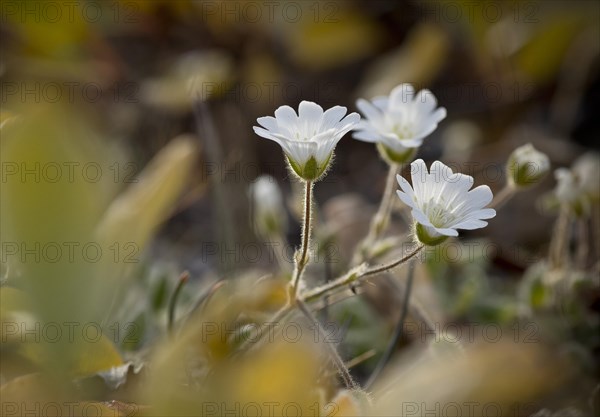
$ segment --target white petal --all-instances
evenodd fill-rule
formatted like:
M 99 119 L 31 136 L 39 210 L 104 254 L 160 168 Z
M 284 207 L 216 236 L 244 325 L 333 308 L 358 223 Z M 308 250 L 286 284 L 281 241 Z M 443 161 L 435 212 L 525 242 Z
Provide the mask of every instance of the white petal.
M 413 138 L 409 139 L 399 139 L 399 141 L 404 148 L 416 148 L 421 146 L 423 142 L 423 138 Z
M 432 112 L 436 108 L 437 104 L 437 100 L 431 91 L 427 89 L 423 89 L 414 97 L 414 102 L 417 107 L 422 115 L 426 115 Z
M 421 129 L 410 139 L 417 139 L 421 141 L 428 136 L 434 131 L 436 130 L 437 126 L 437 124 L 429 124 L 431 125 L 426 125 L 421 127 Z
M 279 139 L 269 131 L 261 127 L 255 126 L 254 125 L 253 129 L 256 134 L 264 138 L 268 139 L 273 140 L 279 143 Z
M 421 210 L 417 208 L 413 208 L 411 211 L 411 214 L 415 220 L 425 226 L 432 227 L 434 227 L 427 217 Z
M 286 145 L 281 145 L 287 147 L 288 151 L 287 153 L 297 164 L 303 165 L 312 157 L 316 157 L 318 147 L 317 143 L 313 142 L 305 141 L 295 141 L 281 140 Z
M 414 87 L 410 84 L 405 83 L 397 86 L 391 91 L 390 96 L 390 107 L 394 109 L 403 107 L 412 102 L 414 94 Z
M 487 185 L 481 185 L 468 192 L 468 203 L 470 207 L 475 208 L 482 208 L 488 205 L 492 201 L 493 195 L 490 189 Z
M 456 212 L 459 210 L 461 203 L 468 199 L 467 193 L 473 185 L 474 181 L 473 177 L 460 173 L 455 173 L 449 178 L 449 182 L 453 184 L 452 188 L 447 190 L 447 194 L 443 197 L 446 204 L 452 211 Z
M 433 177 L 434 181 L 438 183 L 446 182 L 450 179 L 453 174 L 453 172 L 450 167 L 447 166 L 440 161 L 437 160 L 432 163 L 430 170 L 430 173 Z
M 274 117 L 268 116 L 264 117 L 261 117 L 257 119 L 257 121 L 260 125 L 268 130 L 275 131 L 276 133 L 279 129 L 279 127 L 277 121 Z
M 324 112 L 323 117 L 323 122 L 322 129 L 327 130 L 335 127 L 343 118 L 347 111 L 346 107 L 340 106 L 335 106 Z
M 436 232 L 437 232 L 442 235 L 446 236 L 450 236 L 453 237 L 458 236 L 458 232 L 455 229 L 451 228 L 434 228 Z
M 414 193 L 414 191 L 409 182 L 403 177 L 399 175 L 396 175 L 396 179 L 402 191 L 412 196 Z
M 299 116 L 299 120 L 304 122 L 315 123 L 320 123 L 322 119 L 323 115 L 323 108 L 317 104 L 311 101 L 302 101 L 299 106 L 299 110 L 298 112 Z
M 359 114 L 355 112 L 349 114 L 344 118 L 340 121 L 336 128 L 337 128 L 340 134 L 345 134 L 356 127 L 360 123 L 361 119 Z
M 280 127 L 286 128 L 292 131 L 296 129 L 298 118 L 295 111 L 289 106 L 285 105 L 279 107 L 275 112 L 275 116 Z
M 356 103 L 358 109 L 366 118 L 371 119 L 381 119 L 382 115 L 381 111 L 377 109 L 374 105 L 366 100 L 362 99 L 358 99 Z
M 415 198 L 418 203 L 422 203 L 425 199 L 425 183 L 428 176 L 427 167 L 422 159 L 418 159 L 411 163 L 411 174 L 412 186 L 414 190 L 415 194 Z
M 412 208 L 415 208 L 415 204 L 412 197 L 412 194 L 410 194 L 397 190 L 397 194 L 401 201 L 407 205 Z
M 490 219 L 495 217 L 496 215 L 496 210 L 491 208 L 483 208 L 485 209 L 478 210 L 477 213 L 478 218 L 483 219 Z
M 352 137 L 355 139 L 366 142 L 373 143 L 379 142 L 381 140 L 381 136 L 372 130 L 360 130 L 362 131 L 357 131 L 353 132 Z
M 469 230 L 473 230 L 485 227 L 489 224 L 488 223 L 484 221 L 475 219 L 471 219 L 459 223 L 453 226 L 454 228 L 459 229 Z
M 260 136 L 267 139 L 271 140 L 277 143 L 283 148 L 284 152 L 289 153 L 290 149 L 288 145 L 288 141 L 282 139 L 280 135 L 273 135 L 271 132 L 264 129 L 260 127 L 254 126 L 253 128 L 255 133 Z
M 447 110 L 443 107 L 441 107 L 437 109 L 427 118 L 428 123 L 431 123 L 436 125 L 444 119 L 445 119 L 447 115 Z
M 388 108 L 389 102 L 389 98 L 386 96 L 377 96 L 371 100 L 372 104 L 377 108 L 382 111 L 386 111 Z

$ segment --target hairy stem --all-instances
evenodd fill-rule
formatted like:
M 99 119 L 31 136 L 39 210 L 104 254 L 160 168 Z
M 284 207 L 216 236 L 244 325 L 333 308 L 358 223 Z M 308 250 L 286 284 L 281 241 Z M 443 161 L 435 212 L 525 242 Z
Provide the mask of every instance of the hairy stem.
M 297 305 L 300 311 L 310 320 L 311 324 L 315 325 L 319 333 L 319 337 L 323 340 L 324 345 L 325 345 L 332 360 L 335 364 L 345 384 L 348 389 L 359 389 L 359 387 L 352 377 L 342 358 L 340 356 L 335 346 L 330 343 L 332 342 L 327 340 L 329 337 L 309 308 L 303 301 L 297 299 Z
M 549 252 L 550 264 L 553 267 L 558 269 L 565 266 L 568 262 L 568 246 L 570 238 L 570 208 L 565 204 L 563 204 L 560 210 L 559 216 L 555 224 L 554 232 L 550 244 Z
M 414 278 L 415 262 L 413 259 L 409 265 L 409 269 L 407 281 L 404 293 L 403 303 L 400 318 L 396 326 L 392 337 L 383 355 L 376 366 L 365 385 L 365 389 L 371 387 L 374 382 L 388 363 L 392 356 L 398 342 L 403 337 L 404 324 L 408 313 L 413 280 Z
M 293 296 L 295 297 L 298 292 L 299 283 L 301 282 L 302 275 L 308 262 L 308 255 L 310 242 L 311 226 L 312 198 L 313 183 L 310 181 L 305 181 L 305 187 L 304 214 L 302 230 L 302 241 L 300 253 L 296 258 L 292 279 Z
M 332 291 L 371 276 L 393 269 L 409 260 L 418 254 L 424 247 L 424 245 L 420 245 L 411 253 L 399 259 L 378 267 L 366 268 L 359 267 L 332 281 L 320 287 L 315 288 L 307 292 L 300 297 L 302 301 L 309 302 L 322 297 L 323 295 L 328 294 Z
M 394 193 L 396 181 L 396 176 L 399 170 L 399 165 L 393 164 L 390 166 L 383 195 L 377 212 L 371 221 L 367 235 L 360 243 L 354 255 L 352 264 L 357 265 L 369 259 L 369 249 L 381 236 L 385 230 L 388 224 L 394 200 Z
M 576 258 L 576 262 L 579 269 L 583 270 L 586 268 L 589 252 L 589 237 L 590 233 L 587 222 L 586 218 L 582 218 L 577 220 L 578 230 L 578 236 Z

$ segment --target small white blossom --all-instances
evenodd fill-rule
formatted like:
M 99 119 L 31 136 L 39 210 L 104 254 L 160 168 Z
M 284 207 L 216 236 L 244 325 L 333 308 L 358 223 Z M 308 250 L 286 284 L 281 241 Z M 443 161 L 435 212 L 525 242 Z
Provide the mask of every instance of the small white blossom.
M 352 113 L 346 116 L 347 108 L 340 106 L 335 106 L 324 112 L 321 106 L 309 101 L 302 101 L 299 106 L 298 114 L 289 106 L 281 106 L 275 112 L 275 117 L 261 117 L 256 120 L 262 127 L 255 126 L 254 131 L 258 135 L 276 142 L 282 147 L 294 172 L 304 180 L 311 181 L 319 179 L 327 169 L 335 147 L 341 138 L 356 126 L 360 119 L 358 113 Z
M 591 153 L 583 155 L 576 160 L 571 169 L 563 168 L 556 169 L 554 173 L 557 184 L 554 193 L 559 202 L 569 205 L 579 214 L 587 213 L 592 202 L 598 199 L 600 192 L 600 159 L 597 154 Z
M 582 192 L 581 185 L 577 177 L 573 171 L 567 168 L 559 168 L 554 171 L 555 179 L 558 181 L 555 189 L 555 194 L 559 201 L 563 203 L 573 203 L 581 196 Z
M 519 187 L 527 187 L 540 181 L 546 175 L 550 168 L 550 162 L 547 155 L 537 150 L 530 144 L 526 144 L 515 149 L 511 154 L 507 163 L 507 168 L 508 180 L 511 185 Z
M 446 109 L 442 107 L 437 108 L 437 101 L 434 95 L 428 90 L 424 89 L 415 94 L 413 86 L 409 84 L 401 84 L 394 88 L 389 96 L 381 96 L 374 98 L 372 102 L 362 99 L 357 100 L 357 107 L 366 118 L 361 121 L 353 135 L 354 139 L 377 144 L 384 157 L 396 163 L 406 162 L 414 156 L 416 149 L 422 145 L 424 138 L 431 134 L 437 127 L 439 122 L 446 117 Z
M 496 213 L 494 209 L 484 207 L 491 202 L 493 195 L 488 185 L 482 185 L 470 190 L 474 182 L 473 177 L 459 173 L 453 173 L 451 169 L 439 161 L 434 162 L 429 173 L 423 159 L 418 159 L 411 164 L 412 187 L 404 177 L 398 175 L 397 180 L 401 188 L 397 192 L 400 199 L 412 209 L 411 213 L 416 223 L 416 230 L 417 238 L 423 243 L 429 245 L 439 244 L 449 236 L 458 236 L 457 229 L 471 230 L 485 227 L 488 223 L 483 219 L 489 219 L 494 217 Z
M 588 152 L 579 157 L 573 164 L 573 170 L 580 179 L 582 191 L 591 197 L 597 199 L 600 193 L 600 156 L 596 153 L 592 152 Z
M 257 233 L 266 236 L 285 231 L 287 225 L 282 193 L 275 179 L 268 175 L 262 175 L 250 186 L 249 190 L 250 198 L 252 203 L 254 223 Z

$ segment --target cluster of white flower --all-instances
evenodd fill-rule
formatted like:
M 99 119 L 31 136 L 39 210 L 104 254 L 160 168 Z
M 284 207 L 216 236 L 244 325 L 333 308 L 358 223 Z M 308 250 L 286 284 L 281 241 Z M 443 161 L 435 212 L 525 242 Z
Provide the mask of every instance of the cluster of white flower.
M 376 97 L 370 102 L 361 98 L 355 103 L 366 119 L 361 120 L 357 113 L 347 114 L 346 107 L 336 106 L 324 112 L 322 107 L 313 102 L 301 101 L 297 114 L 290 106 L 281 106 L 275 112 L 275 117 L 262 117 L 257 120 L 261 127 L 253 127 L 256 134 L 276 142 L 282 147 L 292 171 L 302 180 L 311 183 L 320 179 L 326 172 L 337 144 L 344 135 L 352 130 L 355 139 L 376 144 L 383 158 L 390 164 L 410 163 L 426 137 L 432 133 L 446 116 L 446 109 L 438 106 L 435 96 L 428 90 L 422 90 L 416 94 L 412 84 L 401 84 L 392 90 L 389 96 Z M 401 176 L 396 177 L 401 188 L 398 194 L 399 198 L 412 209 L 417 239 L 427 245 L 436 245 L 449 236 L 458 236 L 457 229 L 477 229 L 488 225 L 484 220 L 495 216 L 495 210 L 485 207 L 493 199 L 489 186 L 483 185 L 471 190 L 474 180 L 470 176 L 456 173 L 439 161 L 434 161 L 429 174 L 422 159 L 412 163 L 412 186 Z
M 391 164 L 410 163 L 426 137 L 432 133 L 446 116 L 446 109 L 438 106 L 435 96 L 428 90 L 421 90 L 417 95 L 411 84 L 401 84 L 392 90 L 389 97 L 376 97 L 370 102 L 359 98 L 356 104 L 365 117 L 362 121 L 357 113 L 346 114 L 346 107 L 336 106 L 326 111 L 316 103 L 305 101 L 300 103 L 297 114 L 290 106 L 281 106 L 275 112 L 275 117 L 262 117 L 257 120 L 262 127 L 254 126 L 256 134 L 276 142 L 281 146 L 294 173 L 304 181 L 313 182 L 321 178 L 327 170 L 336 145 L 345 134 L 352 130 L 355 139 L 376 144 L 383 158 Z M 412 209 L 417 239 L 427 245 L 436 245 L 450 236 L 458 236 L 457 229 L 477 229 L 488 225 L 484 220 L 495 216 L 495 210 L 485 207 L 492 199 L 492 192 L 486 184 L 469 191 L 473 185 L 473 177 L 453 173 L 451 169 L 439 161 L 433 162 L 430 174 L 422 159 L 412 162 L 412 186 L 401 176 L 396 177 L 401 189 L 398 193 L 399 198 Z

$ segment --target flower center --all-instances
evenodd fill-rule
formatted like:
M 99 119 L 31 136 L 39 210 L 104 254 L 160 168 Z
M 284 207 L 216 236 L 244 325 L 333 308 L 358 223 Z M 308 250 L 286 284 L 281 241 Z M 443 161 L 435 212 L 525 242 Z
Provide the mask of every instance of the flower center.
M 439 202 L 435 202 L 432 198 L 429 201 L 423 204 L 423 211 L 427 216 L 432 225 L 437 228 L 443 228 L 450 224 L 454 221 L 456 217 L 449 211 L 444 203 L 443 199 Z
M 414 130 L 412 124 L 408 123 L 397 123 L 399 124 L 394 124 L 392 128 L 393 133 L 398 136 L 399 139 L 408 139 L 413 137 L 414 135 Z

